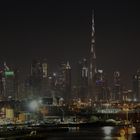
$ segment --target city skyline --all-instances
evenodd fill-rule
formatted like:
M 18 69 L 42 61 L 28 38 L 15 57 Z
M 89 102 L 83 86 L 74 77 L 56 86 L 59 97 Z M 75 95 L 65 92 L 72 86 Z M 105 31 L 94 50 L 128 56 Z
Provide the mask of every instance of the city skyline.
M 72 66 L 73 70 L 78 61 L 82 58 L 86 58 L 89 59 L 89 55 L 91 42 L 91 23 L 92 9 L 94 9 L 95 21 L 95 31 L 97 62 L 97 69 L 103 69 L 107 74 L 112 76 L 113 72 L 117 70 L 121 72 L 122 78 L 125 81 L 129 81 L 130 86 L 132 76 L 137 70 L 139 67 L 138 61 L 139 59 L 139 22 L 140 22 L 138 18 L 139 14 L 139 6 L 135 3 L 115 2 L 117 3 L 110 2 L 106 3 L 90 2 L 83 3 L 85 2 L 77 3 L 69 2 L 66 4 L 65 2 L 45 3 L 36 1 L 32 2 L 31 1 L 27 2 L 15 2 L 7 4 L 3 2 L 0 14 L 1 18 L 1 41 L 0 45 L 1 51 L 0 53 L 1 63 L 6 60 L 9 65 L 17 65 L 23 72 L 22 68 L 27 70 L 26 67 L 28 68 L 32 59 L 37 58 L 46 58 L 49 66 L 54 70 L 56 64 L 62 61 L 66 62 L 68 60 Z
M 140 35 L 140 12 L 139 3 L 127 1 L 101 1 L 97 0 L 87 1 L 70 1 L 56 0 L 52 1 L 30 0 L 15 0 L 11 1 L 4 1 L 0 3 L 0 96 L 0 139 L 43 139 L 45 140 L 56 139 L 60 140 L 65 139 L 97 139 L 124 140 L 128 139 L 135 140 L 140 136 L 140 65 L 139 61 L 140 43 L 139 37 Z

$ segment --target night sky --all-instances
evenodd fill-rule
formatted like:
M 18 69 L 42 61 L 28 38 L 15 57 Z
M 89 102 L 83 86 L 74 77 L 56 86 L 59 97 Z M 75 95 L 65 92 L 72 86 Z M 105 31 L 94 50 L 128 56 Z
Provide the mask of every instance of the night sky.
M 107 75 L 112 76 L 114 70 L 119 70 L 121 73 L 123 81 L 127 81 L 127 85 L 131 84 L 131 77 L 134 72 L 140 67 L 140 53 L 139 49 L 140 45 L 140 4 L 133 1 L 133 2 L 124 1 L 122 2 L 117 1 L 115 2 L 108 1 L 104 2 L 100 1 L 72 2 L 60 1 L 55 0 L 52 2 L 36 1 L 32 1 L 6 1 L 0 3 L 0 63 L 6 60 L 9 65 L 17 65 L 21 71 L 28 71 L 29 65 L 32 59 L 39 58 L 46 58 L 49 66 L 50 70 L 55 69 L 57 63 L 69 60 L 72 66 L 74 71 L 78 60 L 84 57 L 89 58 L 90 45 L 91 41 L 91 23 L 92 9 L 94 9 L 95 25 L 96 50 L 97 62 L 97 67 L 104 70 Z

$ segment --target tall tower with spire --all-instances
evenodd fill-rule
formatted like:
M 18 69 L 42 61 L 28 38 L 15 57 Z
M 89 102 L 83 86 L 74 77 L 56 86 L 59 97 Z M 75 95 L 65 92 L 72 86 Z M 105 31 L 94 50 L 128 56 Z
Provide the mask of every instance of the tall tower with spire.
M 96 60 L 95 47 L 95 35 L 94 20 L 94 13 L 92 10 L 92 26 L 91 41 L 91 47 L 90 54 L 89 69 L 89 97 L 92 98 L 96 98 L 95 84 L 95 80 L 96 80 L 95 76 L 97 72 L 96 64 Z
M 65 92 L 66 96 L 65 97 L 66 101 L 70 101 L 69 100 L 71 97 L 71 67 L 68 61 L 67 62 L 67 63 L 65 67 L 65 88 L 66 94 Z

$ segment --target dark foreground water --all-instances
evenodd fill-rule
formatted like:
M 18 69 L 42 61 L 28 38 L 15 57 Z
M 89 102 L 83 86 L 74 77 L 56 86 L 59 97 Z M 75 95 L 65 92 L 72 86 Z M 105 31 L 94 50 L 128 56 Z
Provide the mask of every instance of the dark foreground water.
M 136 137 L 136 135 L 132 135 L 126 136 L 126 135 L 123 137 L 120 136 L 120 129 L 122 128 L 117 127 L 113 127 L 107 126 L 105 127 L 98 127 L 86 129 L 87 130 L 73 131 L 73 130 L 69 132 L 59 134 L 55 134 L 55 133 L 51 136 L 47 136 L 49 137 L 45 139 L 48 140 L 138 140 L 137 138 L 139 138 L 139 139 L 140 140 L 140 138 L 140 137 Z
M 79 130 L 74 128 L 70 128 L 70 130 L 66 132 L 56 132 L 58 131 L 52 132 L 47 132 L 40 134 L 39 134 L 36 136 L 28 136 L 28 138 L 26 134 L 26 136 L 17 136 L 6 138 L 4 139 L 9 140 L 140 140 L 140 134 L 126 135 L 123 137 L 120 136 L 120 127 L 116 127 L 106 126 L 104 127 L 98 127 L 82 129 Z M 0 139 L 1 140 L 1 137 Z

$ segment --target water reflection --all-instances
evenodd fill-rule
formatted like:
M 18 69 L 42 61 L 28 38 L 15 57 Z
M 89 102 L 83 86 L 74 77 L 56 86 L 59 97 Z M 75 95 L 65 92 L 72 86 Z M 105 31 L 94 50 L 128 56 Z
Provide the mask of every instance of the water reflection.
M 118 140 L 127 140 L 129 138 L 125 138 L 129 136 L 126 136 L 126 133 L 124 129 L 120 129 L 120 133 L 119 131 L 120 137 L 118 137 Z
M 104 139 L 105 140 L 111 140 L 112 138 L 111 134 L 112 136 L 112 132 L 114 128 L 109 126 L 107 126 L 102 128 L 104 136 L 105 136 Z
M 111 135 L 112 131 L 113 131 L 114 127 L 106 126 L 107 127 L 102 127 L 103 132 L 105 136 Z
M 67 133 L 63 133 L 58 135 L 59 134 L 54 134 L 50 136 L 47 140 L 72 140 L 70 139 L 75 140 L 138 140 L 136 136 L 132 134 L 128 134 L 125 129 L 124 127 L 116 127 L 107 126 L 103 127 L 97 127 L 86 129 L 79 130 L 74 132 L 75 131 L 71 131 Z

